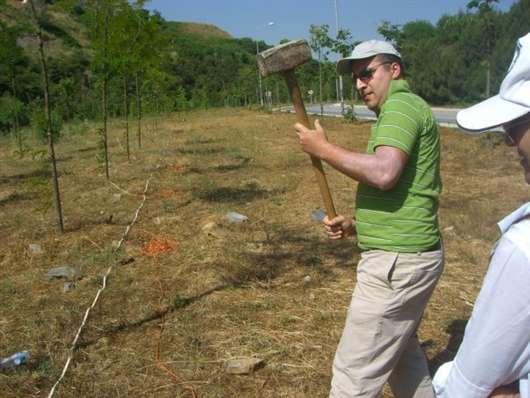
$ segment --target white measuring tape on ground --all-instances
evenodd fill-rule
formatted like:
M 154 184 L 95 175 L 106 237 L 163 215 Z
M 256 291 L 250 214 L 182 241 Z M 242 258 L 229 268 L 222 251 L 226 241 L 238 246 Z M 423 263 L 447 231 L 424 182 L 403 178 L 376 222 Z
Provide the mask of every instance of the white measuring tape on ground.
M 47 397 L 51 398 L 53 395 L 57 386 L 61 382 L 65 375 L 73 358 L 75 347 L 88 318 L 90 312 L 96 304 L 102 292 L 106 287 L 107 278 L 112 270 L 114 265 L 110 265 L 107 270 L 103 278 L 102 286 L 100 288 L 97 292 L 92 304 L 87 308 L 81 324 L 74 339 L 70 347 L 68 357 L 62 372 L 59 378 L 54 384 Z M 146 200 L 146 194 L 151 177 L 150 176 L 145 185 L 142 202 L 136 211 L 133 219 L 126 229 L 114 251 L 118 251 L 126 238 L 131 228 L 136 221 L 141 210 Z

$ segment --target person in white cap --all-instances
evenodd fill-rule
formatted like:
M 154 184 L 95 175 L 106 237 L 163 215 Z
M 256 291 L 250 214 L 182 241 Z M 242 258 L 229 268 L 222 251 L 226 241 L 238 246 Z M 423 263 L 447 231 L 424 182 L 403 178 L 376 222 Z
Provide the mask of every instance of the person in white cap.
M 498 225 L 502 234 L 493 251 L 488 269 L 461 344 L 454 360 L 441 366 L 434 377 L 434 384 L 437 396 L 441 398 L 460 398 L 513 397 L 530 398 L 530 201 L 500 221 Z M 503 127 L 507 144 L 516 147 L 526 183 L 530 185 L 530 33 L 518 40 L 514 57 L 508 72 L 501 85 L 499 94 L 458 113 L 457 122 L 461 128 L 472 131 L 483 131 L 499 126 Z
M 399 52 L 389 43 L 372 39 L 356 46 L 350 56 L 337 62 L 337 71 L 341 74 L 352 73 L 357 89 L 368 107 L 379 116 L 372 128 L 366 153 L 343 148 L 328 141 L 319 121 L 315 121 L 315 130 L 309 130 L 299 123 L 295 125 L 302 149 L 306 152 L 323 160 L 336 169 L 359 183 L 357 191 L 355 220 L 340 215 L 333 219 L 324 218 L 325 229 L 332 240 L 356 233 L 362 257 L 357 266 L 357 282 L 353 292 L 344 329 L 333 362 L 330 398 L 378 397 L 387 380 L 396 398 L 434 398 L 434 393 L 425 356 L 415 335 L 426 305 L 442 272 L 444 259 L 437 217 L 438 197 L 441 190 L 440 165 L 440 140 L 437 123 L 425 101 L 411 92 L 407 82 L 403 77 L 403 66 Z

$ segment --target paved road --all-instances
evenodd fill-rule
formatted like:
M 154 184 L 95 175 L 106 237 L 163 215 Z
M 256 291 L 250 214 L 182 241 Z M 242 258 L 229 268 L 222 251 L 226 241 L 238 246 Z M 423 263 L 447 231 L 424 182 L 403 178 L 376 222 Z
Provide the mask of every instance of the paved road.
M 434 114 L 440 125 L 450 127 L 457 127 L 456 122 L 456 114 L 459 109 L 445 108 L 432 108 Z M 376 118 L 375 114 L 364 105 L 355 105 L 354 110 L 357 118 L 363 120 L 375 120 Z M 342 115 L 341 105 L 340 103 L 324 104 L 324 115 L 329 116 L 334 116 L 338 117 Z M 305 106 L 308 114 L 319 115 L 320 113 L 320 105 L 316 104 L 310 104 Z M 293 111 L 293 107 L 282 107 L 280 111 Z M 345 105 L 346 109 L 350 109 L 352 105 Z

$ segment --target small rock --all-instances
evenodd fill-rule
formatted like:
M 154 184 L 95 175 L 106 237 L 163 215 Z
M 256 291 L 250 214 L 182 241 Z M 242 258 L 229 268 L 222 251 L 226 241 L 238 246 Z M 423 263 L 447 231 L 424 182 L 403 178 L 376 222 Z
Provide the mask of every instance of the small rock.
M 445 230 L 442 231 L 446 232 L 450 232 L 453 231 L 455 227 L 454 226 L 450 226 L 443 229 Z
M 226 216 L 229 222 L 234 223 L 239 223 L 243 222 L 248 221 L 248 217 L 239 213 L 235 212 L 228 212 Z
M 304 284 L 306 284 L 306 285 L 310 283 L 311 283 L 312 279 L 311 276 L 307 275 L 308 276 L 305 276 L 303 280 Z
M 264 364 L 264 360 L 257 358 L 241 358 L 239 359 L 235 359 L 229 360 L 225 363 L 224 368 L 226 373 L 231 374 L 248 374 L 253 372 L 259 368 Z
M 321 222 L 322 222 L 326 214 L 323 210 L 319 209 L 316 210 L 315 210 L 311 213 L 311 217 L 314 221 Z
M 29 250 L 31 254 L 42 254 L 43 252 L 43 251 L 42 247 L 38 244 L 29 244 Z
M 156 225 L 160 225 L 162 222 L 160 217 L 155 217 L 153 220 L 154 224 Z
M 71 281 L 80 280 L 83 276 L 80 271 L 67 266 L 59 266 L 61 267 L 56 267 L 49 270 L 46 275 L 49 279 L 58 278 L 65 278 Z
M 71 282 L 65 282 L 63 286 L 63 292 L 66 293 L 74 289 L 75 289 L 75 283 Z

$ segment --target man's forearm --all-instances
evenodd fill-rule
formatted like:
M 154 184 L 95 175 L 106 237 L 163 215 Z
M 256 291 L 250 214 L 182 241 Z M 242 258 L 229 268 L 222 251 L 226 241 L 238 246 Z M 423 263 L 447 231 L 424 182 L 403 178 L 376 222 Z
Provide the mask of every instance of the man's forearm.
M 397 181 L 401 172 L 401 168 L 397 165 L 395 165 L 391 156 L 375 154 L 365 154 L 348 150 L 329 142 L 323 147 L 319 157 L 334 168 L 352 179 L 383 190 L 391 189 Z M 400 170 L 395 169 L 400 168 Z

